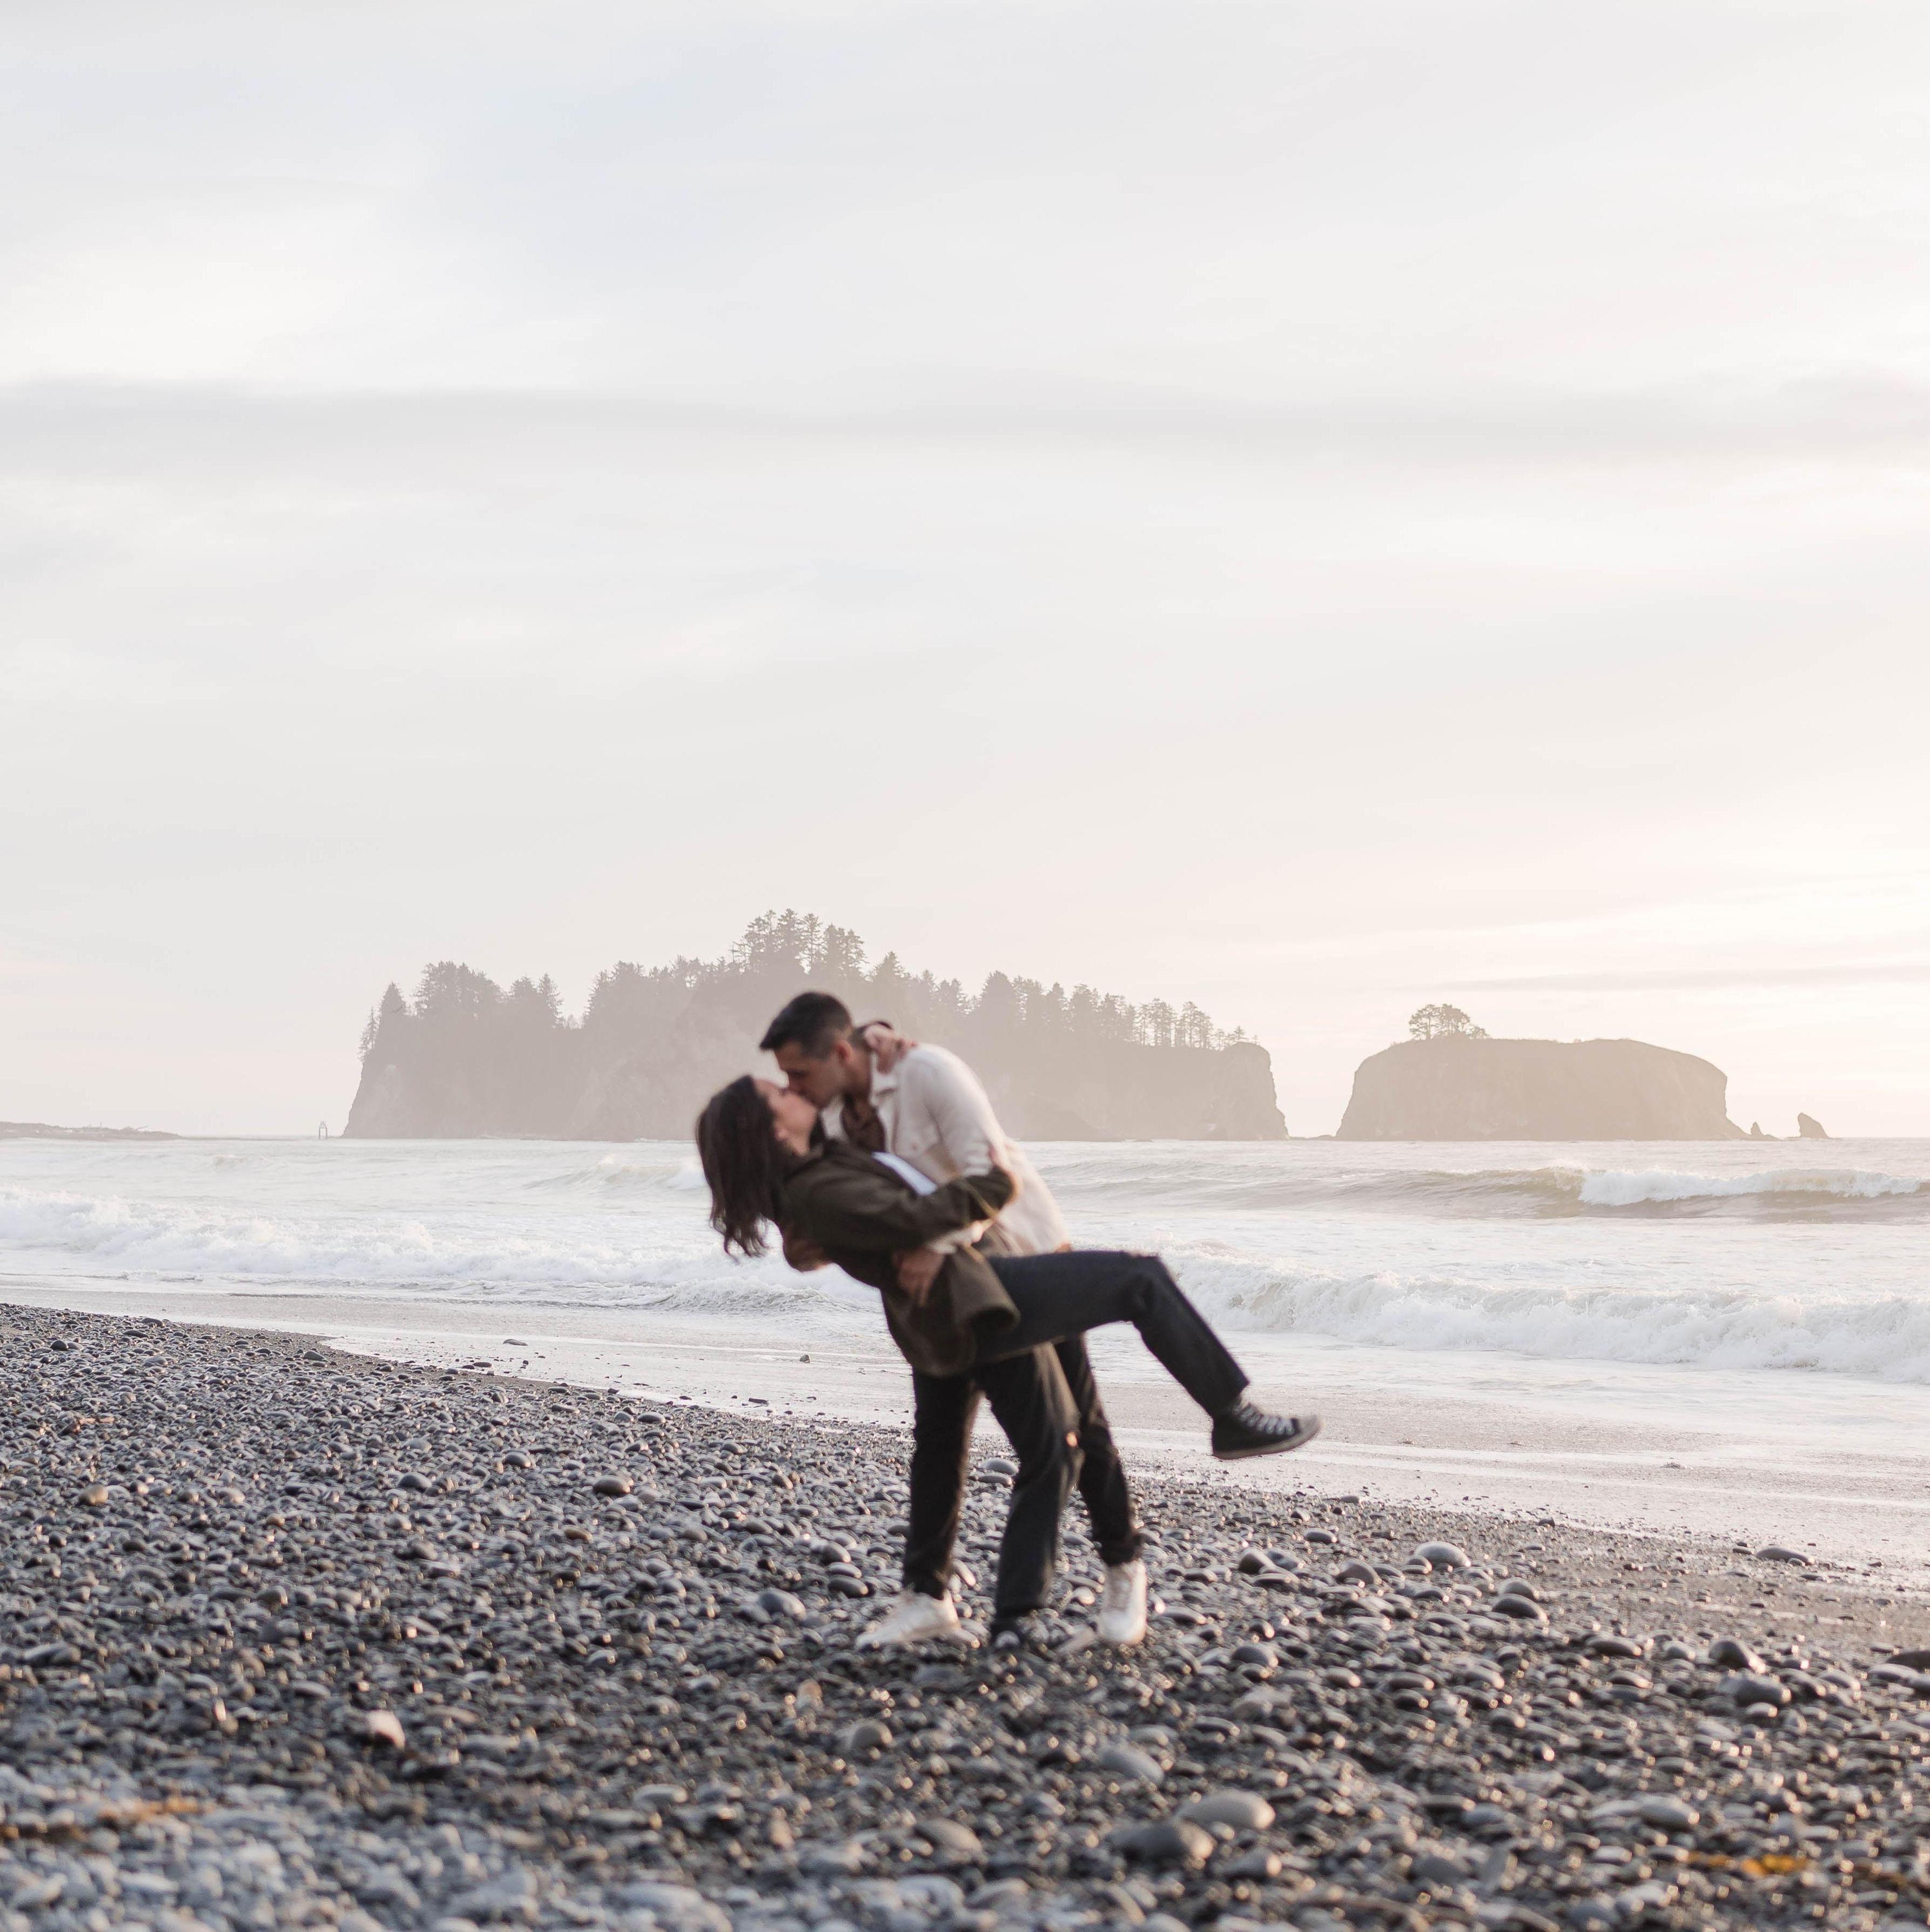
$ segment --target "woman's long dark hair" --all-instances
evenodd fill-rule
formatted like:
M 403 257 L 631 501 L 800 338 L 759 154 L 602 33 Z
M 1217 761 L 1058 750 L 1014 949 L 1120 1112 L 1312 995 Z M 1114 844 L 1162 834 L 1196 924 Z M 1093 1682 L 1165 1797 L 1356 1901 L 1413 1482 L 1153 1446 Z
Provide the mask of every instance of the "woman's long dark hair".
M 784 1177 L 783 1156 L 770 1108 L 751 1076 L 745 1075 L 717 1092 L 705 1107 L 697 1123 L 696 1138 L 703 1170 L 712 1196 L 711 1224 L 722 1236 L 725 1250 L 753 1256 L 766 1249 L 766 1225 L 778 1219 Z

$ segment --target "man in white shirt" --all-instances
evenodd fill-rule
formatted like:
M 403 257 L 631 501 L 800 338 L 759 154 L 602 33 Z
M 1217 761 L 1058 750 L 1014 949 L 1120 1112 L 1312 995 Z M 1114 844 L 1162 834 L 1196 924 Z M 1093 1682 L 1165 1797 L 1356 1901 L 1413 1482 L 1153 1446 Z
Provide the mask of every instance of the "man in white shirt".
M 1045 1486 L 1068 1408 L 1076 1424 L 1071 1459 L 1106 1571 L 1096 1627 L 1105 1641 L 1127 1646 L 1144 1639 L 1148 1582 L 1129 1490 L 1094 1379 L 1083 1335 L 961 1376 L 943 1378 L 914 1374 L 915 1431 L 904 1590 L 896 1605 L 859 1640 L 869 1646 L 907 1643 L 958 1632 L 949 1588 L 973 1420 L 982 1393 L 1020 1454 L 1020 1480 Z M 1071 1246 L 1056 1203 L 1027 1156 L 1005 1136 L 982 1086 L 964 1062 L 945 1049 L 903 1040 L 886 1028 L 854 1030 L 849 1011 L 830 994 L 805 993 L 786 1005 L 762 1040 L 793 1088 L 818 1104 L 824 1132 L 903 1163 L 937 1185 L 996 1166 L 1014 1175 L 1020 1191 L 995 1222 L 946 1238 L 901 1263 L 901 1282 L 915 1292 L 931 1282 L 949 1248 L 979 1240 L 988 1251 L 1011 1256 L 1050 1253 Z M 1001 1561 L 995 1630 L 1016 1628 L 1042 1604 L 1056 1550 L 1023 1522 L 1017 1496 Z M 1042 1494 L 1031 1512 L 1042 1523 L 1050 1506 Z

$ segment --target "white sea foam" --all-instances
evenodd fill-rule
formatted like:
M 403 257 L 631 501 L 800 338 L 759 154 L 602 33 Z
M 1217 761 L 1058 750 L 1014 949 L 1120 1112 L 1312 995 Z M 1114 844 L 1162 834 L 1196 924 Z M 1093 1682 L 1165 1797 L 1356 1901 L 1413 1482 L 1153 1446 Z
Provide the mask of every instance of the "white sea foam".
M 1590 1207 L 1622 1208 L 1644 1204 L 1755 1198 L 1862 1201 L 1930 1195 L 1925 1183 L 1912 1177 L 1842 1168 L 1806 1168 L 1725 1176 L 1659 1169 L 1578 1172 L 1578 1198 Z
M 1698 1365 L 1713 1369 L 1818 1370 L 1916 1383 L 1930 1382 L 1930 1300 L 1896 1294 L 1805 1295 L 1711 1288 L 1680 1281 L 1661 1287 L 1548 1280 L 1507 1286 L 1470 1275 L 1290 1270 L 1263 1260 L 1197 1255 L 1170 1248 L 1166 1258 L 1203 1311 L 1230 1332 L 1303 1333 L 1415 1351 L 1491 1350 L 1550 1358 Z
M 1053 1186 L 1102 1208 L 1119 1203 L 1144 1210 L 1166 1207 L 1186 1212 L 1331 1210 L 1484 1218 L 1502 1216 L 1537 1218 L 1650 1212 L 1706 1211 L 1771 1220 L 1884 1218 L 1900 1210 L 1930 1219 L 1930 1180 L 1923 1174 L 1826 1165 L 1768 1168 L 1759 1165 L 1629 1168 L 1568 1160 L 1448 1167 L 1439 1165 L 1442 1148 L 1329 1144 L 1316 1154 L 1248 1145 L 1215 1149 L 1212 1158 L 1169 1144 L 1043 1149 L 1042 1165 Z M 1762 1162 L 1763 1143 L 1715 1144 L 1722 1162 Z M 1494 1153 L 1545 1152 L 1511 1147 Z
M 575 1217 L 504 1225 L 495 1219 L 463 1215 L 232 1214 L 201 1204 L 132 1200 L 120 1196 L 0 1190 L 0 1254 L 10 1272 L 178 1283 L 186 1279 L 230 1286 L 367 1294 L 460 1294 L 542 1305 L 650 1306 L 680 1312 L 765 1316 L 838 1305 L 870 1306 L 875 1296 L 834 1270 L 800 1276 L 773 1256 L 745 1262 L 725 1257 L 701 1221 L 679 1231 L 633 1220 L 601 1226 Z
M 1325 1336 L 1405 1352 L 1502 1351 L 1526 1360 L 1814 1370 L 1930 1384 L 1930 1286 L 1923 1260 L 1930 1204 L 1930 1144 L 1791 1151 L 1745 1142 L 1686 1147 L 1483 1148 L 1458 1172 L 1454 1149 L 1301 1144 L 1252 1146 L 1158 1143 L 1035 1150 L 1082 1244 L 1161 1250 L 1205 1309 L 1229 1330 Z M 778 1258 L 727 1260 L 706 1222 L 703 1180 L 688 1144 L 583 1148 L 553 1143 L 187 1143 L 123 1147 L 16 1142 L 0 1144 L 0 1273 L 20 1280 L 199 1283 L 202 1291 L 413 1298 L 683 1312 L 766 1327 L 877 1320 L 876 1296 L 834 1270 L 795 1275 Z
M 612 1153 L 604 1155 L 594 1162 L 535 1176 L 521 1183 L 526 1189 L 589 1196 L 609 1191 L 667 1192 L 685 1193 L 703 1191 L 704 1184 L 700 1166 L 693 1154 L 679 1157 L 666 1150 L 655 1156 Z

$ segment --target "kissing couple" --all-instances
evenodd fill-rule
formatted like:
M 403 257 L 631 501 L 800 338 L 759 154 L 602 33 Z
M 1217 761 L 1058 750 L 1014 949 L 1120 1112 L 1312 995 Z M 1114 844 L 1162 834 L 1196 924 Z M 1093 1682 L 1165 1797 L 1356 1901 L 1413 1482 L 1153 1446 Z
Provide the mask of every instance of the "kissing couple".
M 1104 1568 L 1097 1634 L 1120 1646 L 1144 1639 L 1148 1581 L 1131 1496 L 1095 1384 L 1083 1337 L 1091 1330 L 1122 1322 L 1134 1326 L 1151 1353 L 1210 1418 L 1212 1454 L 1228 1461 L 1298 1449 L 1319 1432 L 1319 1418 L 1269 1414 L 1245 1399 L 1249 1379 L 1156 1256 L 1074 1249 L 1056 1203 L 1030 1162 L 1000 1128 L 984 1088 L 966 1064 L 947 1050 L 905 1040 L 881 1022 L 859 1030 L 840 1000 L 808 991 L 785 1005 L 763 1036 L 787 1084 L 745 1075 L 714 1094 L 697 1120 L 696 1137 L 715 1227 L 727 1252 L 763 1253 L 774 1228 L 793 1268 L 835 1264 L 880 1292 L 888 1328 L 913 1372 L 915 1424 L 902 1594 L 859 1641 L 868 1648 L 964 1635 L 949 1589 L 973 1423 L 981 1399 L 989 1402 L 1018 1460 L 998 1564 L 991 1644 L 1011 1649 L 1038 1642 L 1058 1556 L 1059 1521 L 1071 1488 L 1079 1487 Z

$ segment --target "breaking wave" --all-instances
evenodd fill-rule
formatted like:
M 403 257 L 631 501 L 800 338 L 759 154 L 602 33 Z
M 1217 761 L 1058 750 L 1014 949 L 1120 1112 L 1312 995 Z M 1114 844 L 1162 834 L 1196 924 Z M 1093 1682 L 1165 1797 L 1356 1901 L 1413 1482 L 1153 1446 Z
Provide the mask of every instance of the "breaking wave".
M 1930 1382 L 1930 1301 L 1899 1294 L 1814 1294 L 1671 1285 L 1503 1283 L 1452 1274 L 1356 1274 L 1283 1268 L 1264 1260 L 1176 1250 L 1166 1256 L 1201 1309 L 1229 1330 L 1303 1333 L 1416 1351 L 1497 1351 L 1549 1358 L 1590 1359 L 1731 1370 L 1820 1370 L 1915 1383 Z
M 199 1282 L 232 1289 L 407 1295 L 449 1294 L 562 1307 L 607 1306 L 757 1316 L 847 1306 L 874 1308 L 876 1296 L 833 1270 L 802 1277 L 774 1256 L 744 1262 L 723 1256 L 707 1227 L 693 1216 L 687 1229 L 667 1228 L 658 1220 L 598 1225 L 584 1218 L 501 1226 L 486 1217 L 233 1214 L 199 1204 L 140 1201 L 67 1192 L 37 1193 L 0 1189 L 0 1264 L 19 1274 L 172 1286 Z
M 1216 1168 L 1176 1172 L 1170 1149 L 1044 1147 L 1034 1150 L 1060 1200 L 1187 1212 L 1322 1210 L 1509 1218 L 1720 1216 L 1760 1220 L 1881 1220 L 1930 1219 L 1930 1183 L 1919 1176 L 1822 1166 L 1728 1174 L 1656 1168 L 1621 1169 L 1560 1162 L 1532 1167 L 1458 1170 L 1371 1165 L 1294 1168 L 1233 1148 Z
M 1930 1145 L 1903 1142 L 1857 1146 L 1671 1145 L 1387 1148 L 1338 1143 L 1041 1144 L 1032 1151 L 1080 1238 L 1097 1246 L 1159 1248 L 1202 1307 L 1227 1330 L 1317 1336 L 1412 1352 L 1494 1351 L 1523 1357 L 1738 1370 L 1808 1370 L 1930 1384 L 1930 1297 L 1920 1222 L 1930 1216 Z M 682 1314 L 774 1332 L 877 1324 L 877 1296 L 834 1270 L 796 1275 L 774 1255 L 748 1263 L 726 1259 L 705 1221 L 703 1182 L 688 1143 L 181 1144 L 156 1150 L 10 1142 L 0 1173 L 0 1274 L 21 1282 L 125 1284 L 127 1292 L 199 1283 L 199 1292 L 414 1299 Z
M 640 1144 L 637 1150 L 607 1154 L 595 1162 L 529 1179 L 521 1184 L 531 1192 L 580 1196 L 587 1199 L 632 1194 L 682 1195 L 703 1192 L 705 1185 L 700 1166 L 694 1154 L 653 1144 Z
M 1791 1169 L 1766 1174 L 1718 1176 L 1651 1169 L 1637 1172 L 1587 1172 L 1579 1175 L 1578 1200 L 1584 1208 L 1614 1209 L 1739 1202 L 1774 1207 L 1910 1201 L 1930 1205 L 1930 1184 L 1908 1177 L 1845 1169 Z

